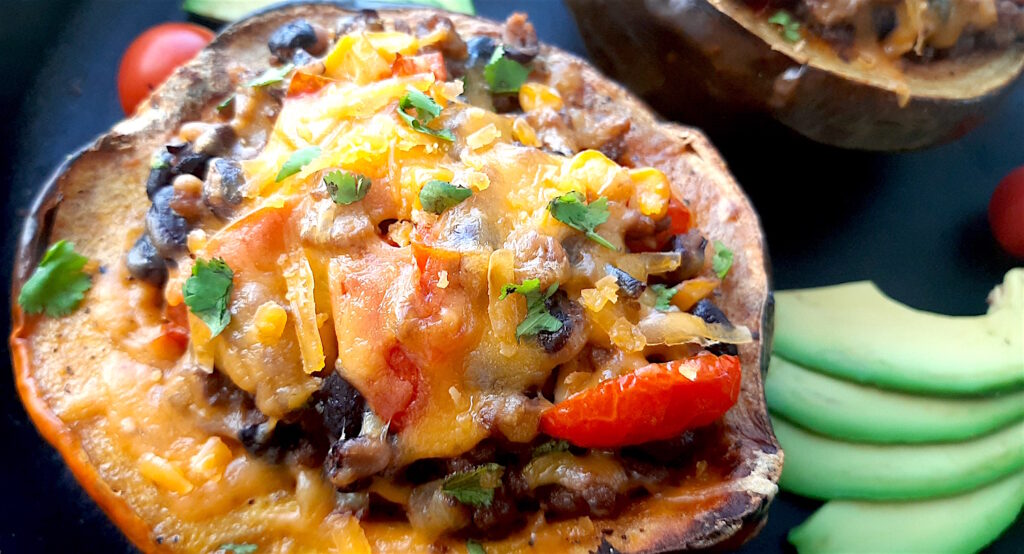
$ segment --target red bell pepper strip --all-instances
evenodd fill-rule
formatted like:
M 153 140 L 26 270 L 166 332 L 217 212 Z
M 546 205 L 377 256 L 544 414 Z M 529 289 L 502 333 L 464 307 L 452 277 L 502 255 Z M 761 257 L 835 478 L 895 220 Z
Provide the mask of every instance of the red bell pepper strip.
M 596 386 L 573 395 L 545 411 L 540 419 L 540 430 L 553 437 L 567 440 L 577 446 L 589 448 L 612 448 L 677 437 L 684 431 L 712 423 L 736 403 L 740 391 L 741 365 L 738 357 L 729 355 L 716 356 L 706 351 L 689 358 L 663 363 L 649 364 L 617 378 L 604 381 Z

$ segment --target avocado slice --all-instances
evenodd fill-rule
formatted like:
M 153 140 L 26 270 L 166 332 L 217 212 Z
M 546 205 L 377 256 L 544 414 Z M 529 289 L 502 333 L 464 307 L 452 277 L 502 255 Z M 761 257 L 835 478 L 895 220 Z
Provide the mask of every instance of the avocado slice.
M 215 21 L 233 21 L 259 9 L 276 4 L 281 4 L 283 0 L 185 0 L 183 6 L 184 11 Z M 473 15 L 475 10 L 472 0 L 352 0 L 342 3 L 353 9 L 399 7 L 403 4 L 437 8 Z
M 791 361 L 838 377 L 903 391 L 942 394 L 974 394 L 1024 386 L 1024 268 L 1016 268 L 1007 273 L 1002 284 L 990 296 L 991 305 L 986 315 L 965 317 L 945 316 L 912 309 L 887 297 L 870 282 L 859 282 L 821 288 L 776 292 L 775 352 Z
M 1014 521 L 1024 502 L 1024 473 L 1018 473 L 962 495 L 920 501 L 883 503 L 858 501 L 829 501 L 805 522 L 790 532 L 789 539 L 800 554 L 886 552 L 915 553 L 966 553 L 977 552 L 993 541 Z
M 916 443 L 966 440 L 995 430 L 1024 417 L 1024 390 L 990 397 L 967 397 L 955 398 L 914 395 L 884 390 L 834 378 L 805 368 L 774 354 L 771 360 L 765 383 L 765 393 L 769 408 L 774 412 L 805 428 L 837 439 L 873 443 Z
M 782 488 L 804 496 L 823 499 L 903 500 L 925 498 L 960 493 L 1024 468 L 1024 419 L 992 434 L 964 442 L 909 445 L 885 445 L 843 442 L 807 431 L 777 416 L 773 418 L 774 431 L 785 453 L 785 462 L 780 482 Z

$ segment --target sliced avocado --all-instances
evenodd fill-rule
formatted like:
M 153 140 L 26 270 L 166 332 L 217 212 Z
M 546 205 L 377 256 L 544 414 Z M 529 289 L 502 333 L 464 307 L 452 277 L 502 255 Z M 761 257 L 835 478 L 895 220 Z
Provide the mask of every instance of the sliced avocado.
M 283 0 L 184 0 L 183 9 L 187 12 L 216 21 L 233 21 L 261 8 L 276 4 L 281 4 Z M 403 4 L 437 8 L 474 15 L 475 10 L 472 0 L 352 0 L 338 3 L 353 9 L 399 7 Z
M 915 443 L 965 440 L 992 431 L 1024 417 L 1024 390 L 995 396 L 954 398 L 914 395 L 884 390 L 830 377 L 804 368 L 775 354 L 771 360 L 765 383 L 765 393 L 768 405 L 772 411 L 805 428 L 841 440 L 875 443 Z
M 991 434 L 966 442 L 910 445 L 885 445 L 844 442 L 818 435 L 798 427 L 777 416 L 772 418 L 774 430 L 786 456 L 780 483 L 782 488 L 804 496 L 823 499 L 903 500 L 926 498 L 960 493 L 1024 468 L 1024 420 Z
M 1024 502 L 1024 473 L 1017 474 L 961 495 L 920 501 L 882 503 L 858 501 L 829 501 L 805 522 L 790 532 L 789 540 L 801 554 L 889 552 L 910 553 L 966 553 L 977 552 L 993 541 L 1014 521 Z
M 1002 285 L 993 291 L 989 311 L 984 316 L 961 317 L 945 316 L 912 309 L 885 296 L 871 282 L 860 282 L 821 288 L 776 292 L 775 352 L 798 364 L 840 377 L 896 390 L 942 394 L 972 394 L 1024 386 L 1024 267 L 1008 271 Z

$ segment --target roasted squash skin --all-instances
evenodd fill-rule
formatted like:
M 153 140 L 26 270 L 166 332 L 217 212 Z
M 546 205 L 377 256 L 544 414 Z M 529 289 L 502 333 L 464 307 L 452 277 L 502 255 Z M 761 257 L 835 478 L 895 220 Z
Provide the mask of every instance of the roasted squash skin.
M 625 139 L 625 155 L 640 165 L 656 166 L 670 178 L 673 197 L 687 201 L 699 218 L 699 225 L 729 239 L 737 254 L 733 275 L 725 286 L 722 307 L 734 321 L 758 333 L 758 341 L 739 347 L 744 364 L 740 402 L 709 430 L 695 456 L 706 462 L 698 477 L 663 497 L 639 503 L 615 519 L 590 522 L 589 518 L 545 524 L 538 532 L 537 545 L 555 551 L 574 545 L 593 551 L 604 539 L 624 553 L 736 546 L 760 528 L 775 490 L 783 459 L 766 414 L 761 379 L 771 335 L 771 301 L 765 247 L 755 212 L 708 141 L 696 130 L 658 122 L 643 104 L 584 64 L 582 77 L 594 90 L 631 116 L 633 127 Z M 174 134 L 181 123 L 195 119 L 230 92 L 227 72 L 236 65 L 262 69 L 267 66 L 265 43 L 271 32 L 289 20 L 334 21 L 350 12 L 328 5 L 298 5 L 262 13 L 228 27 L 195 61 L 178 70 L 132 119 L 126 120 L 64 164 L 40 192 L 23 232 L 14 274 L 14 299 L 50 241 L 65 237 L 102 266 L 118 265 L 146 206 L 140 184 L 145 178 L 150 153 Z M 78 376 L 124 362 L 90 330 L 95 317 L 85 308 L 59 323 L 28 316 L 15 306 L 10 343 L 19 392 L 35 424 L 46 439 L 59 450 L 84 488 L 140 549 L 147 552 L 197 551 L 228 541 L 223 528 L 204 529 L 202 523 L 189 526 L 177 542 L 164 534 L 168 524 L 158 516 L 162 500 L 136 476 L 111 475 L 104 465 L 125 462 L 98 443 L 103 431 L 90 423 L 89 413 L 73 419 L 59 399 L 61 387 L 86 384 L 64 373 L 63 361 L 75 359 L 83 364 Z M 369 541 L 380 549 L 416 547 L 400 527 L 376 523 L 364 530 Z M 461 32 L 498 35 L 497 23 L 447 14 Z M 429 10 L 381 11 L 382 18 L 404 20 L 412 25 L 436 13 Z M 543 46 L 546 56 L 578 64 L 570 55 Z M 512 536 L 507 547 L 524 546 L 527 537 Z M 42 350 L 63 341 L 60 353 Z M 110 231 L 96 236 L 97 221 Z M 99 175 L 106 176 L 103 188 L 94 186 Z
M 713 135 L 757 133 L 758 119 L 773 118 L 812 140 L 844 148 L 879 151 L 896 151 L 922 148 L 954 140 L 978 125 L 1014 87 L 1024 67 L 1024 47 L 1018 43 L 1003 51 L 976 52 L 963 57 L 910 65 L 902 77 L 844 62 L 830 47 L 820 42 L 788 43 L 765 15 L 755 13 L 738 0 L 696 0 L 691 2 L 607 0 L 568 0 L 589 51 L 597 66 L 644 98 L 663 115 L 706 128 Z

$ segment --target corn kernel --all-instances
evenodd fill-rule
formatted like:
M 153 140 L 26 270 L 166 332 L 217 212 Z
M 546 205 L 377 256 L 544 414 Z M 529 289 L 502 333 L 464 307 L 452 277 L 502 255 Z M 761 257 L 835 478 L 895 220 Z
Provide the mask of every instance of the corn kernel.
M 532 127 L 523 117 L 517 117 L 513 122 L 513 134 L 516 140 L 526 146 L 535 147 L 539 147 L 540 143 L 538 142 L 535 130 Z
M 563 101 L 558 91 L 551 87 L 538 83 L 524 83 L 521 87 L 519 93 L 519 102 L 524 111 L 528 112 L 540 109 L 548 108 L 557 111 L 563 107 Z
M 472 150 L 478 150 L 490 145 L 501 137 L 501 133 L 493 123 L 490 123 L 467 136 L 466 141 L 467 146 Z
M 178 468 L 165 459 L 152 453 L 143 453 L 139 459 L 139 470 L 144 477 L 164 489 L 180 494 L 187 494 L 195 487 L 183 474 Z
M 658 218 L 663 217 L 667 211 L 671 193 L 670 183 L 664 173 L 654 168 L 642 168 L 629 170 L 629 176 L 634 186 L 632 201 L 642 214 Z
M 569 163 L 567 170 L 569 184 L 571 189 L 582 191 L 593 197 L 606 196 L 613 200 L 624 201 L 628 200 L 632 192 L 632 183 L 620 166 L 600 152 L 595 150 L 584 150 L 573 157 Z
M 190 231 L 187 237 L 187 247 L 190 253 L 196 253 L 205 248 L 208 241 L 208 235 L 201 229 L 195 229 Z
M 230 449 L 219 437 L 210 437 L 202 446 L 198 452 L 190 458 L 190 471 L 194 474 L 209 480 L 218 481 L 222 476 L 224 469 L 233 457 Z
M 268 301 L 257 308 L 254 324 L 257 332 L 257 338 L 261 343 L 269 345 L 276 344 L 282 335 L 287 321 L 287 313 L 283 307 L 273 301 Z
M 615 322 L 609 332 L 609 336 L 613 344 L 621 348 L 626 351 L 633 352 L 641 351 L 646 345 L 646 338 L 638 328 L 631 323 L 624 317 L 620 317 Z

